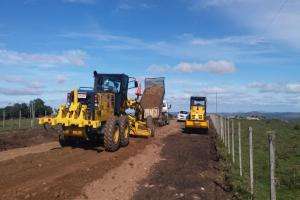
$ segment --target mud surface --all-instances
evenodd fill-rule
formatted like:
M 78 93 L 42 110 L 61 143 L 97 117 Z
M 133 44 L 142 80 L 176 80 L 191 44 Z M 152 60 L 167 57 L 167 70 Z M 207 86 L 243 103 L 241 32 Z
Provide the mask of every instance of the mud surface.
M 213 136 L 211 132 L 207 135 L 182 133 L 178 123 L 173 120 L 169 126 L 158 128 L 156 136 L 148 139 L 142 138 L 131 138 L 129 146 L 112 153 L 101 151 L 91 148 L 78 148 L 72 147 L 60 148 L 57 142 L 49 142 L 29 147 L 3 151 L 0 155 L 8 157 L 0 162 L 0 199 L 41 199 L 45 200 L 60 199 L 137 199 L 226 199 L 228 195 L 217 185 L 223 185 L 218 168 L 218 155 L 215 148 Z M 16 154 L 16 151 L 26 150 L 26 154 Z
M 81 189 L 87 184 L 100 178 L 110 170 L 120 165 L 125 160 L 136 154 L 144 148 L 150 140 L 138 138 L 132 140 L 130 145 L 126 148 L 122 148 L 115 153 L 101 152 L 100 153 L 95 150 L 86 150 L 79 148 L 73 148 L 69 147 L 63 148 L 58 148 L 45 152 L 36 154 L 32 154 L 1 162 L 0 169 L 0 199 L 72 199 L 79 195 L 80 195 Z
M 18 148 L 22 147 L 26 147 L 44 143 L 46 142 L 55 141 L 57 140 L 57 133 L 54 131 L 50 131 L 52 130 L 46 131 L 45 129 L 41 128 L 37 128 L 33 129 L 18 129 L 10 131 L 1 132 L 0 137 L 0 151 L 4 151 L 10 149 Z
M 168 136 L 164 141 L 165 145 L 162 150 L 162 161 L 153 168 L 150 176 L 143 180 L 140 184 L 139 190 L 135 194 L 134 199 L 140 200 L 145 199 L 196 199 L 230 199 L 229 195 L 218 185 L 223 185 L 222 180 L 221 173 L 218 168 L 218 162 L 219 158 L 214 143 L 213 133 L 209 132 L 208 134 L 192 134 L 180 133 L 182 134 Z

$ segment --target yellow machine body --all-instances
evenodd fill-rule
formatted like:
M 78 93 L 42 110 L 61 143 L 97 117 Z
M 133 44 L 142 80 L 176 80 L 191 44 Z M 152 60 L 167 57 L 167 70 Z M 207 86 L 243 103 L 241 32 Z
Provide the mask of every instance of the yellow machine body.
M 205 129 L 209 129 L 209 122 L 206 118 L 206 98 L 204 97 L 191 97 L 190 106 L 190 112 L 188 117 L 186 121 L 185 122 L 185 128 Z
M 129 114 L 128 116 L 130 128 L 130 135 L 133 136 L 148 137 L 152 136 L 151 130 L 147 125 L 146 121 L 142 120 L 142 109 L 139 102 L 136 100 L 128 100 L 127 103 L 128 108 L 129 108 L 135 111 L 134 114 Z
M 94 112 L 94 117 L 88 115 L 87 109 L 87 105 L 81 104 L 78 100 L 78 90 L 74 90 L 71 92 L 73 95 L 73 100 L 68 108 L 65 104 L 60 106 L 57 115 L 53 117 L 45 117 L 39 118 L 39 124 L 42 125 L 48 124 L 52 126 L 60 125 L 63 127 L 63 131 L 65 136 L 74 137 L 86 137 L 86 127 L 90 127 L 94 129 L 98 129 L 102 124 L 102 123 L 108 119 L 108 117 L 114 113 L 114 93 L 97 93 L 96 97 L 98 102 L 100 102 L 97 108 Z
M 68 108 L 65 104 L 60 106 L 57 115 L 52 117 L 45 117 L 39 118 L 39 125 L 47 125 L 54 126 L 61 125 L 65 136 L 69 137 L 86 138 L 86 128 L 89 127 L 93 129 L 97 129 L 101 127 L 104 122 L 112 115 L 114 114 L 114 98 L 115 98 L 113 93 L 97 93 L 97 101 L 99 104 L 97 108 L 94 112 L 94 117 L 88 115 L 87 109 L 87 105 L 82 105 L 78 100 L 78 90 L 72 90 L 73 100 Z M 147 126 L 145 121 L 138 119 L 137 115 L 128 115 L 129 124 L 130 130 L 130 135 L 134 136 L 151 137 L 151 132 Z M 135 113 L 139 112 L 140 107 L 137 100 L 127 100 L 127 104 L 126 107 L 133 109 Z

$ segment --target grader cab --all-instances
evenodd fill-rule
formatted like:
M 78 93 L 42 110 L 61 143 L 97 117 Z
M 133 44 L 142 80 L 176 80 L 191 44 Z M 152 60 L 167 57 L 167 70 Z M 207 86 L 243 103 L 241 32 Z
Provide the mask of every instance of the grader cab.
M 94 75 L 94 88 L 81 88 L 71 91 L 68 95 L 67 104 L 61 105 L 56 116 L 52 117 L 44 117 L 39 119 L 39 124 L 47 126 L 60 127 L 61 131 L 59 135 L 59 141 L 62 146 L 70 145 L 74 140 L 82 139 L 99 143 L 102 139 L 106 151 L 116 151 L 119 147 L 123 147 L 129 145 L 129 135 L 131 134 L 135 135 L 150 136 L 154 134 L 154 129 L 150 123 L 151 119 L 148 119 L 148 124 L 145 119 L 139 119 L 135 117 L 141 112 L 137 97 L 135 100 L 129 100 L 127 97 L 128 90 L 137 87 L 138 84 L 136 80 L 124 74 L 98 74 L 95 70 Z M 134 109 L 135 113 L 134 115 L 130 115 L 125 112 L 129 108 Z M 133 87 L 129 88 L 129 83 L 133 83 Z
M 201 129 L 205 131 L 207 131 L 209 128 L 209 121 L 207 120 L 206 111 L 207 100 L 206 97 L 192 96 L 190 99 L 190 112 L 185 122 L 185 128 L 188 129 Z

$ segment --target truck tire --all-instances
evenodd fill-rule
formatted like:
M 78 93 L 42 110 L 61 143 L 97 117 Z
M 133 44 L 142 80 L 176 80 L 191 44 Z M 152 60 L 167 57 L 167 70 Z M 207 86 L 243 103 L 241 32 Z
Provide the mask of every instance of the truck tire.
M 128 118 L 126 115 L 121 115 L 123 116 L 119 117 L 120 133 L 120 146 L 123 147 L 128 146 L 129 142 L 129 138 L 130 130 Z
M 148 129 L 150 132 L 150 136 L 153 137 L 154 137 L 155 133 L 155 128 L 153 120 L 154 119 L 150 116 L 149 115 L 146 119 L 146 125 Z
M 109 152 L 113 152 L 118 150 L 120 145 L 120 127 L 118 119 L 116 116 L 111 116 L 106 122 L 104 130 L 104 144 L 105 150 Z

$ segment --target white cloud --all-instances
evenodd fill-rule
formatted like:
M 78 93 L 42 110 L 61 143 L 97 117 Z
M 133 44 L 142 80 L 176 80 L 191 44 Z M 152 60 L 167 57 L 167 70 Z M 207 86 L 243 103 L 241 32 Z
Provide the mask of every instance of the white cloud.
M 118 5 L 116 11 L 122 11 L 120 10 L 126 11 L 134 9 L 149 9 L 153 7 L 154 5 L 148 3 L 150 2 L 146 1 L 141 1 L 143 0 L 137 1 L 131 1 L 121 0 Z
M 178 110 L 184 109 L 188 109 L 189 100 L 190 96 L 206 96 L 208 99 L 208 108 L 209 112 L 215 112 L 216 94 L 217 91 L 218 95 L 218 107 L 219 111 L 224 112 L 251 111 L 255 110 L 256 111 L 295 111 L 300 109 L 299 93 L 295 93 L 295 91 L 299 91 L 300 84 L 294 83 L 285 85 L 291 85 L 288 92 L 280 91 L 282 92 L 257 92 L 257 88 L 251 88 L 259 84 L 239 85 L 220 85 L 212 83 L 210 84 L 207 83 L 200 87 L 186 87 L 188 83 L 182 82 L 182 91 L 176 87 L 172 90 L 167 93 L 167 98 L 174 104 L 175 104 L 174 108 Z M 275 85 L 280 85 L 280 83 L 272 83 Z
M 2 77 L 1 81 L 3 81 L 7 83 L 13 84 L 15 86 L 16 84 L 27 87 L 27 88 L 36 89 L 40 89 L 44 87 L 44 84 L 43 86 L 42 82 L 35 80 L 29 80 L 21 76 L 13 75 L 6 76 L 8 75 Z
M 96 0 L 63 0 L 63 2 L 70 3 L 77 3 L 88 4 L 92 4 L 96 2 Z
M 202 46 L 213 45 L 252 45 L 250 46 L 257 45 L 261 45 L 266 43 L 266 41 L 264 37 L 252 35 L 244 35 L 240 36 L 234 36 L 219 38 L 208 38 L 210 39 L 204 38 L 195 38 L 192 36 L 190 36 L 192 46 L 193 45 L 198 45 Z
M 206 63 L 202 64 L 203 63 L 196 63 L 182 62 L 172 67 L 171 67 L 167 65 L 151 65 L 148 67 L 148 71 L 155 73 L 176 72 L 190 73 L 195 72 L 205 72 L 215 74 L 220 74 L 233 73 L 237 70 L 236 69 L 235 65 L 231 62 L 225 60 L 221 60 L 217 61 L 211 60 Z
M 255 33 L 255 35 L 260 35 L 265 38 L 287 45 L 298 48 L 300 48 L 300 28 L 298 24 L 300 20 L 300 1 L 264 0 L 265 1 L 257 0 L 195 0 L 187 2 L 188 7 L 197 12 L 202 9 L 214 9 L 222 12 L 223 15 L 232 20 L 235 24 L 240 26 L 250 32 Z
M 154 65 L 150 65 L 147 70 L 147 71 L 157 73 L 165 73 L 173 69 L 169 66 L 167 65 L 158 65 L 152 64 Z
M 211 60 L 213 61 L 208 61 L 208 62 L 204 64 L 198 63 L 191 63 L 183 62 L 179 64 L 175 67 L 175 70 L 182 72 L 206 72 L 210 73 L 219 74 L 232 73 L 236 71 L 236 69 L 235 65 L 231 62 L 224 60 L 215 61 Z
M 26 88 L 4 88 L 0 87 L 0 94 L 8 96 L 32 96 L 41 95 L 43 93 L 41 89 L 25 87 Z
M 0 49 L 0 64 L 8 65 L 23 66 L 30 66 L 43 67 L 64 66 L 84 66 L 87 55 L 84 51 L 80 50 L 72 50 L 64 52 L 60 55 L 56 54 L 39 54 L 20 52 L 7 50 L 5 49 Z
M 269 83 L 255 82 L 248 85 L 249 88 L 257 89 L 259 92 L 264 93 L 300 93 L 300 83 L 289 83 L 285 84 L 279 83 Z

